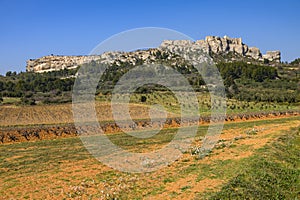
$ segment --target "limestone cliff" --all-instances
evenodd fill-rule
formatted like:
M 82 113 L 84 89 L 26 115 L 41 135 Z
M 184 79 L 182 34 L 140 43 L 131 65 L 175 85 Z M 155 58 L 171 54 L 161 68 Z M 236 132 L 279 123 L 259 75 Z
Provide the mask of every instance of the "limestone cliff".
M 221 54 L 225 54 L 230 52 L 235 53 L 244 57 L 249 57 L 255 59 L 255 60 L 264 61 L 264 59 L 267 59 L 268 61 L 275 62 L 279 63 L 281 59 L 281 55 L 280 51 L 269 51 L 264 55 L 262 55 L 259 48 L 255 47 L 248 47 L 246 44 L 242 43 L 242 39 L 240 38 L 231 38 L 227 36 L 225 36 L 222 38 L 214 36 L 207 36 L 205 40 L 201 40 L 194 42 L 197 44 L 201 46 L 206 52 L 210 53 Z
M 224 58 L 225 61 L 233 61 L 247 59 L 253 60 L 259 62 L 267 61 L 273 63 L 280 63 L 281 57 L 280 51 L 267 51 L 265 55 L 262 55 L 259 48 L 253 47 L 249 47 L 243 43 L 241 38 L 231 38 L 225 35 L 223 38 L 215 36 L 208 36 L 203 40 L 199 40 L 194 42 L 186 40 L 164 41 L 162 43 L 157 49 L 153 49 L 133 52 L 107 52 L 100 55 L 78 56 L 46 56 L 36 59 L 31 59 L 27 61 L 26 71 L 39 73 L 64 69 L 71 69 L 93 60 L 103 62 L 110 64 L 114 63 L 118 65 L 121 62 L 127 62 L 134 65 L 141 60 L 144 62 L 154 62 L 156 58 L 154 55 L 158 52 L 168 55 L 165 51 L 179 49 L 189 51 L 195 51 L 202 50 L 212 56 L 217 61 L 217 56 Z M 232 54 L 230 58 L 227 58 L 229 54 Z
M 38 59 L 31 59 L 27 61 L 27 64 L 26 71 L 33 72 L 43 72 L 54 71 L 63 69 L 67 68 L 68 69 L 75 68 L 79 65 L 92 61 L 94 59 L 99 59 L 98 56 L 57 56 L 52 55 L 48 56 L 45 56 Z

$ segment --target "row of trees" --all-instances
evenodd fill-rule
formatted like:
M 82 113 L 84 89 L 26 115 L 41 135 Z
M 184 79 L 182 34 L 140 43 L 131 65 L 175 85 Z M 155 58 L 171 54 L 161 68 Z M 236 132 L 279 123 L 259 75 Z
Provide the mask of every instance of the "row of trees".
M 31 105 L 35 104 L 36 100 L 43 102 L 51 102 L 51 99 L 56 102 L 60 102 L 60 95 L 62 100 L 66 101 L 66 97 L 67 95 L 70 102 L 70 94 L 65 94 L 71 92 L 75 80 L 74 76 L 77 70 L 69 70 L 65 69 L 65 70 L 56 71 L 39 74 L 40 73 L 24 72 L 19 73 L 7 71 L 6 76 L 0 76 L 0 97 L 19 97 L 22 103 Z
M 252 101 L 287 102 L 294 102 L 298 101 L 299 92 L 297 82 L 287 79 L 280 78 L 275 67 L 269 66 L 262 66 L 244 63 L 245 62 L 238 62 L 234 63 L 220 63 L 216 65 L 222 76 L 228 97 L 241 100 Z M 0 76 L 0 96 L 7 97 L 20 97 L 29 104 L 33 103 L 29 99 L 38 99 L 42 96 L 47 98 L 47 102 L 51 102 L 51 98 L 55 98 L 60 95 L 70 99 L 71 95 L 71 91 L 75 80 L 74 76 L 78 70 L 66 70 L 56 71 L 41 74 L 35 73 L 23 73 L 7 72 L 6 77 Z M 117 65 L 110 66 L 103 75 L 98 86 L 98 92 L 106 93 L 111 92 L 118 80 L 128 71 L 134 67 L 128 63 L 122 63 L 121 66 Z M 186 63 L 179 65 L 172 66 L 185 76 L 196 91 L 201 91 L 205 83 L 196 69 Z M 98 78 L 91 75 L 97 73 L 97 63 L 92 63 L 87 67 L 83 69 L 87 71 L 86 76 L 91 76 L 91 78 Z M 146 93 L 152 90 L 164 90 L 165 88 L 154 84 L 142 88 L 136 92 Z M 158 55 L 158 57 L 163 57 L 166 55 Z M 261 94 L 263 92 L 266 94 Z
M 68 78 L 62 79 L 58 77 L 54 78 L 54 77 L 43 74 L 35 74 L 31 73 L 25 74 L 19 75 L 12 80 L 0 80 L 0 91 L 2 94 L 2 96 L 15 97 L 20 97 L 29 92 L 35 93 L 39 92 L 44 93 L 50 92 L 54 90 L 65 91 L 71 91 L 72 87 L 74 83 L 74 78 Z
M 246 101 L 267 102 L 276 102 L 283 103 L 281 102 L 295 103 L 300 101 L 300 92 L 298 82 L 300 81 L 292 79 L 279 77 L 278 73 L 276 68 L 271 66 L 261 66 L 249 64 L 241 62 L 234 63 L 222 63 L 216 64 L 224 80 L 224 83 L 228 97 L 233 98 L 240 100 Z
M 289 64 L 293 65 L 300 65 L 300 58 L 298 58 L 296 59 Z
M 238 62 L 234 63 L 220 63 L 216 65 L 219 70 L 223 79 L 232 79 L 234 80 L 240 78 L 249 79 L 254 80 L 258 82 L 262 82 L 267 79 L 274 79 L 278 77 L 278 75 L 277 71 L 274 67 L 268 66 L 262 66 L 244 63 L 245 62 Z

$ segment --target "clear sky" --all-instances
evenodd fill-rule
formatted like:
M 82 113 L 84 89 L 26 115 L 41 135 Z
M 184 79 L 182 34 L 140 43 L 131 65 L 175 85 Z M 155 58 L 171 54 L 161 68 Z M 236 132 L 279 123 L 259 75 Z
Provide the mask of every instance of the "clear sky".
M 252 0 L 247 1 L 237 0 L 222 0 L 218 1 L 210 0 L 168 0 L 125 0 L 121 1 L 113 0 L 102 1 L 98 0 L 91 1 L 67 0 L 0 0 L 0 74 L 10 71 L 25 71 L 26 60 L 52 54 L 59 55 L 82 55 L 87 54 L 100 42 L 114 34 L 130 29 L 142 27 L 162 27 L 177 30 L 197 40 L 204 39 L 206 35 L 211 35 L 237 37 L 242 37 L 244 43 L 253 46 L 259 47 L 264 54 L 266 50 L 281 50 L 283 61 L 290 61 L 300 57 L 300 1 Z

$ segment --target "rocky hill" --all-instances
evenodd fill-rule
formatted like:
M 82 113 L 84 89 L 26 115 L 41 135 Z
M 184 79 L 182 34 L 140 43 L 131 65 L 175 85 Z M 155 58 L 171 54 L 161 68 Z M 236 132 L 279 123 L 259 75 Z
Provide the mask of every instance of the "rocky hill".
M 223 38 L 212 36 L 208 36 L 204 39 L 206 40 L 200 40 L 195 42 L 208 52 L 211 52 L 217 54 L 222 54 L 230 52 L 232 52 L 242 56 L 252 58 L 256 60 L 262 61 L 266 59 L 270 61 L 280 62 L 281 56 L 281 55 L 280 51 L 267 51 L 266 54 L 262 55 L 259 48 L 255 47 L 248 47 L 246 44 L 242 43 L 242 39 L 240 38 L 229 38 L 228 36 L 224 36 Z
M 157 49 L 141 50 L 133 52 L 107 52 L 100 55 L 78 56 L 53 56 L 55 55 L 46 56 L 36 59 L 31 59 L 27 61 L 26 71 L 39 73 L 64 69 L 71 69 L 92 61 L 93 60 L 103 62 L 110 64 L 114 63 L 118 65 L 121 63 L 129 63 L 133 65 L 141 61 L 144 63 L 153 63 L 157 58 L 157 54 L 163 55 L 167 59 L 174 56 L 167 51 L 180 50 L 197 51 L 201 49 L 210 55 L 214 60 L 216 62 L 222 61 L 227 62 L 237 61 L 241 60 L 249 62 L 262 62 L 274 64 L 280 63 L 281 57 L 280 51 L 268 51 L 263 56 L 258 47 L 249 47 L 243 43 L 241 38 L 230 38 L 227 36 L 222 37 L 224 38 L 213 36 L 208 36 L 203 40 L 199 40 L 194 42 L 186 40 L 177 40 L 171 41 L 169 40 L 163 41 L 161 45 Z

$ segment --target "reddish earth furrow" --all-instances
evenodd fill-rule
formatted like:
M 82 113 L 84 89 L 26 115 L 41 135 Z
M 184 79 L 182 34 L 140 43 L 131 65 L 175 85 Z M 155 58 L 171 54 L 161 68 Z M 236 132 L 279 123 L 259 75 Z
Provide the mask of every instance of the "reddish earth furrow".
M 0 143 L 11 143 L 18 142 L 33 141 L 47 139 L 51 139 L 63 137 L 73 137 L 78 135 L 76 128 L 73 124 L 68 124 L 41 125 L 13 127 L 4 127 L 0 128 Z M 175 127 L 195 125 L 200 124 L 209 124 L 211 120 L 210 117 L 201 117 L 199 121 L 191 121 L 181 122 L 179 118 L 168 118 L 164 124 L 156 123 L 152 123 L 148 120 L 136 120 L 136 127 L 129 124 L 124 127 L 127 131 L 132 131 L 150 129 L 157 129 L 162 127 L 165 128 L 171 128 Z M 269 119 L 296 116 L 300 115 L 300 112 L 296 111 L 287 111 L 285 112 L 272 112 L 260 113 L 246 114 L 230 115 L 225 118 L 225 122 L 236 122 L 250 120 L 254 120 Z M 122 131 L 119 126 L 112 122 L 108 122 L 101 125 L 102 129 L 105 133 L 114 133 Z M 95 127 L 83 127 L 88 133 L 95 132 Z M 217 119 L 214 121 L 218 121 L 222 119 Z

